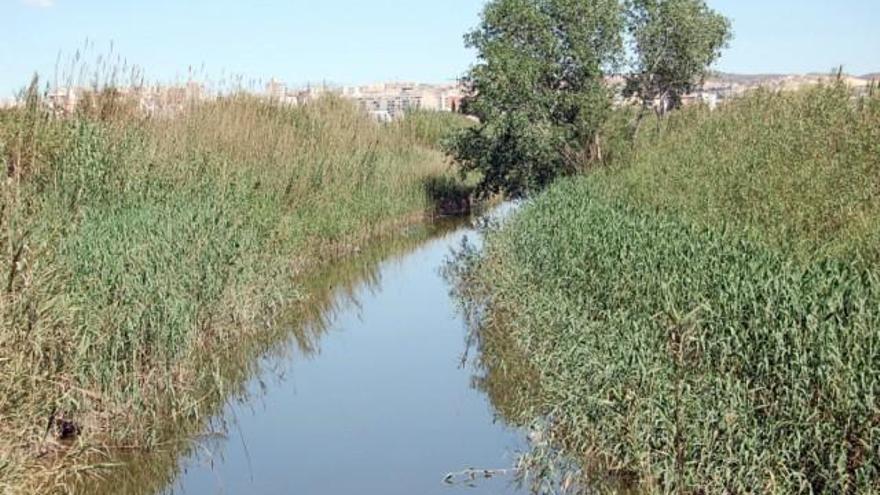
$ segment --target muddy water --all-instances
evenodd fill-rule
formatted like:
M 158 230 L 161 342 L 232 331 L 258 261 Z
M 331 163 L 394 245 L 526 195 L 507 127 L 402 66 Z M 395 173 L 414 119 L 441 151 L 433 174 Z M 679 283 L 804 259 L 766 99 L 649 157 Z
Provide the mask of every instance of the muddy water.
M 247 393 L 229 401 L 208 432 L 187 450 L 191 453 L 178 461 L 177 478 L 161 491 L 174 494 L 249 493 L 272 494 L 493 494 L 520 493 L 509 474 L 467 483 L 445 484 L 445 475 L 469 468 L 510 468 L 516 461 L 517 453 L 526 448 L 523 431 L 507 426 L 496 414 L 486 395 L 472 386 L 473 370 L 461 366 L 466 329 L 439 269 L 464 236 L 477 236 L 469 226 L 463 226 L 444 232 L 402 254 L 394 255 L 342 284 L 339 276 L 324 278 L 330 300 L 278 350 L 261 360 L 258 374 L 246 385 Z

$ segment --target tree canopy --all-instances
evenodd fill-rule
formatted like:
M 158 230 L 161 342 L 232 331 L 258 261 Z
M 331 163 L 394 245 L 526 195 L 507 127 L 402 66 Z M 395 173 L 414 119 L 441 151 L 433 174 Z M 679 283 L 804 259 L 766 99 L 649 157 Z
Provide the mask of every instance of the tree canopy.
M 675 68 L 675 82 L 686 78 L 685 68 L 694 68 L 691 80 L 701 75 L 714 57 L 691 56 L 689 62 L 681 59 L 691 51 L 683 49 L 669 50 L 671 60 L 664 59 L 662 64 L 641 63 L 655 60 L 654 55 L 641 57 L 641 50 L 655 46 L 653 31 L 684 29 L 684 34 L 675 38 L 676 45 L 702 36 L 700 31 L 707 22 L 688 16 L 715 15 L 699 0 L 491 0 L 484 8 L 479 26 L 465 36 L 466 45 L 476 50 L 479 60 L 462 80 L 469 93 L 464 110 L 481 120 L 479 125 L 465 130 L 452 141 L 449 150 L 465 172 L 476 170 L 482 173 L 481 192 L 518 195 L 543 188 L 558 176 L 574 173 L 592 161 L 602 157 L 597 137 L 612 109 L 614 91 L 607 82 L 607 76 L 620 73 L 628 64 L 627 39 L 635 50 L 634 73 L 643 74 L 656 70 L 670 71 Z M 687 8 L 675 7 L 676 15 L 652 16 L 654 6 L 665 3 L 694 4 Z M 715 52 L 720 48 L 710 43 L 701 43 Z M 647 78 L 651 82 L 668 80 L 665 75 L 661 79 Z M 630 94 L 643 95 L 641 89 Z
M 625 96 L 637 96 L 645 105 L 657 101 L 663 109 L 673 109 L 680 106 L 682 96 L 691 92 L 703 83 L 710 66 L 719 58 L 731 35 L 729 20 L 708 7 L 703 0 L 627 0 L 628 29 L 635 58 L 624 92 Z

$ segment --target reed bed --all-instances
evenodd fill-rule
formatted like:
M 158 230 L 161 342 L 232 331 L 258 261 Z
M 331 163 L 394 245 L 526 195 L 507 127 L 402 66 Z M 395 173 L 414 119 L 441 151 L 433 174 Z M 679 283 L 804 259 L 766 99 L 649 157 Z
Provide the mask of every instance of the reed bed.
M 711 112 L 703 105 L 686 108 L 671 118 L 642 126 L 642 132 L 632 148 L 615 142 L 622 166 L 600 171 L 593 180 L 599 181 L 611 196 L 630 198 L 630 202 L 671 212 L 708 225 L 730 224 L 762 242 L 770 242 L 801 258 L 835 256 L 867 258 L 878 262 L 880 197 L 875 193 L 880 167 L 880 93 L 872 89 L 866 97 L 854 97 L 851 89 L 840 82 L 795 92 L 760 90 Z
M 210 102 L 192 103 L 172 115 L 148 117 L 140 113 L 113 89 L 100 89 L 71 115 L 60 119 L 48 111 L 34 83 L 23 107 L 0 112 L 0 159 L 8 175 L 0 184 L 0 271 L 3 275 L 0 315 L 0 493 L 41 493 L 70 491 L 77 481 L 106 473 L 108 448 L 149 449 L 167 440 L 164 425 L 171 418 L 205 416 L 227 388 L 219 356 L 264 333 L 281 309 L 303 298 L 304 277 L 322 265 L 359 250 L 369 240 L 420 219 L 430 207 L 424 184 L 451 173 L 445 157 L 406 127 L 377 125 L 346 101 L 330 97 L 296 108 L 284 108 L 241 93 Z
M 691 108 L 645 128 L 623 165 L 559 184 L 524 207 L 516 217 L 488 236 L 484 253 L 465 252 L 455 277 L 469 308 L 476 307 L 488 382 L 502 382 L 513 366 L 526 370 L 520 390 L 533 391 L 503 398 L 522 423 L 539 418 L 556 446 L 579 460 L 585 474 L 628 480 L 631 488 L 651 493 L 876 493 L 880 487 L 880 278 L 876 242 L 880 227 L 880 204 L 875 197 L 880 178 L 880 98 L 853 99 L 841 85 L 788 94 L 759 92 L 717 109 Z M 593 490 L 620 491 L 620 484 L 598 484 Z
M 411 138 L 422 145 L 434 148 L 442 148 L 447 140 L 456 132 L 473 125 L 473 121 L 459 114 L 426 110 L 416 110 L 408 113 L 405 119 L 396 120 L 394 124 L 398 131 Z
M 218 369 L 218 377 L 202 377 L 206 384 L 200 388 L 213 394 L 202 408 L 203 418 L 178 416 L 173 423 L 166 422 L 169 442 L 153 449 L 124 452 L 113 459 L 125 464 L 115 469 L 105 471 L 99 480 L 92 479 L 74 489 L 75 493 L 97 494 L 112 493 L 116 495 L 159 493 L 171 486 L 183 474 L 180 459 L 195 457 L 200 460 L 206 455 L 204 440 L 212 438 L 224 439 L 236 429 L 222 413 L 227 404 L 253 404 L 261 399 L 263 390 L 251 387 L 255 379 L 265 380 L 276 376 L 287 360 L 320 355 L 323 337 L 332 327 L 333 316 L 351 303 L 357 304 L 357 293 L 365 287 L 372 289 L 381 284 L 380 269 L 382 264 L 405 254 L 432 237 L 454 229 L 458 222 L 437 221 L 411 225 L 392 236 L 386 236 L 366 244 L 361 251 L 339 262 L 328 263 L 308 275 L 299 287 L 303 298 L 281 309 L 275 320 L 255 337 L 245 339 L 235 346 L 213 354 L 209 366 Z M 215 385 L 215 380 L 223 380 L 222 394 Z M 215 450 L 209 443 L 207 449 Z

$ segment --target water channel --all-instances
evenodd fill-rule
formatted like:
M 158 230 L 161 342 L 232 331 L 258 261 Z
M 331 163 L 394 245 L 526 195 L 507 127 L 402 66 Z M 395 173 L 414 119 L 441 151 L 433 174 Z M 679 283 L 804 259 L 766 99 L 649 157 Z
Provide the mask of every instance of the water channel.
M 443 481 L 448 473 L 469 469 L 511 468 L 526 445 L 524 431 L 504 424 L 486 395 L 474 385 L 474 370 L 462 364 L 467 329 L 439 269 L 465 236 L 474 239 L 478 235 L 469 222 L 452 226 L 439 226 L 421 241 L 397 250 L 380 261 L 336 267 L 336 275 L 320 279 L 326 286 L 326 300 L 302 328 L 291 331 L 290 339 L 260 359 L 254 375 L 247 382 L 244 393 L 229 399 L 212 425 L 212 431 L 191 442 L 173 468 L 173 480 L 158 491 L 169 494 L 420 494 L 521 494 L 510 473 L 451 484 Z

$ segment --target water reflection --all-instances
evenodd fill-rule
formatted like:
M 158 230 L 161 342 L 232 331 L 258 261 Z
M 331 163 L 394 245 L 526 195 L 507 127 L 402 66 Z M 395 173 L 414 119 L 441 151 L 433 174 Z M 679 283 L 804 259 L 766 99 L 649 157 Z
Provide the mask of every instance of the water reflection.
M 555 420 L 554 404 L 564 398 L 546 396 L 541 387 L 540 372 L 510 336 L 510 312 L 516 309 L 493 306 L 490 288 L 482 286 L 482 281 L 471 276 L 482 260 L 480 243 L 463 242 L 452 254 L 444 266 L 443 272 L 452 296 L 467 327 L 467 347 L 463 361 L 472 371 L 472 387 L 484 393 L 489 399 L 499 419 L 509 425 L 526 432 L 527 446 L 518 459 L 512 472 L 516 481 L 528 491 L 535 494 L 609 494 L 636 495 L 641 493 L 633 477 L 609 471 L 597 460 L 571 457 L 567 452 L 589 450 L 566 445 L 566 427 Z M 490 222 L 481 229 L 496 229 L 499 224 Z
M 91 488 L 98 493 L 316 493 L 331 494 L 374 493 L 391 494 L 518 493 L 510 469 L 526 445 L 522 432 L 498 420 L 487 396 L 472 386 L 472 371 L 459 366 L 466 326 L 455 308 L 439 269 L 452 246 L 475 231 L 452 223 L 414 231 L 370 250 L 313 278 L 307 290 L 308 299 L 289 310 L 267 342 L 244 345 L 243 355 L 223 363 L 229 393 L 211 420 L 180 423 L 180 439 L 159 452 L 122 456 L 129 468 L 112 474 L 112 482 Z M 187 431 L 202 431 L 195 439 Z M 465 476 L 445 478 L 448 472 Z

